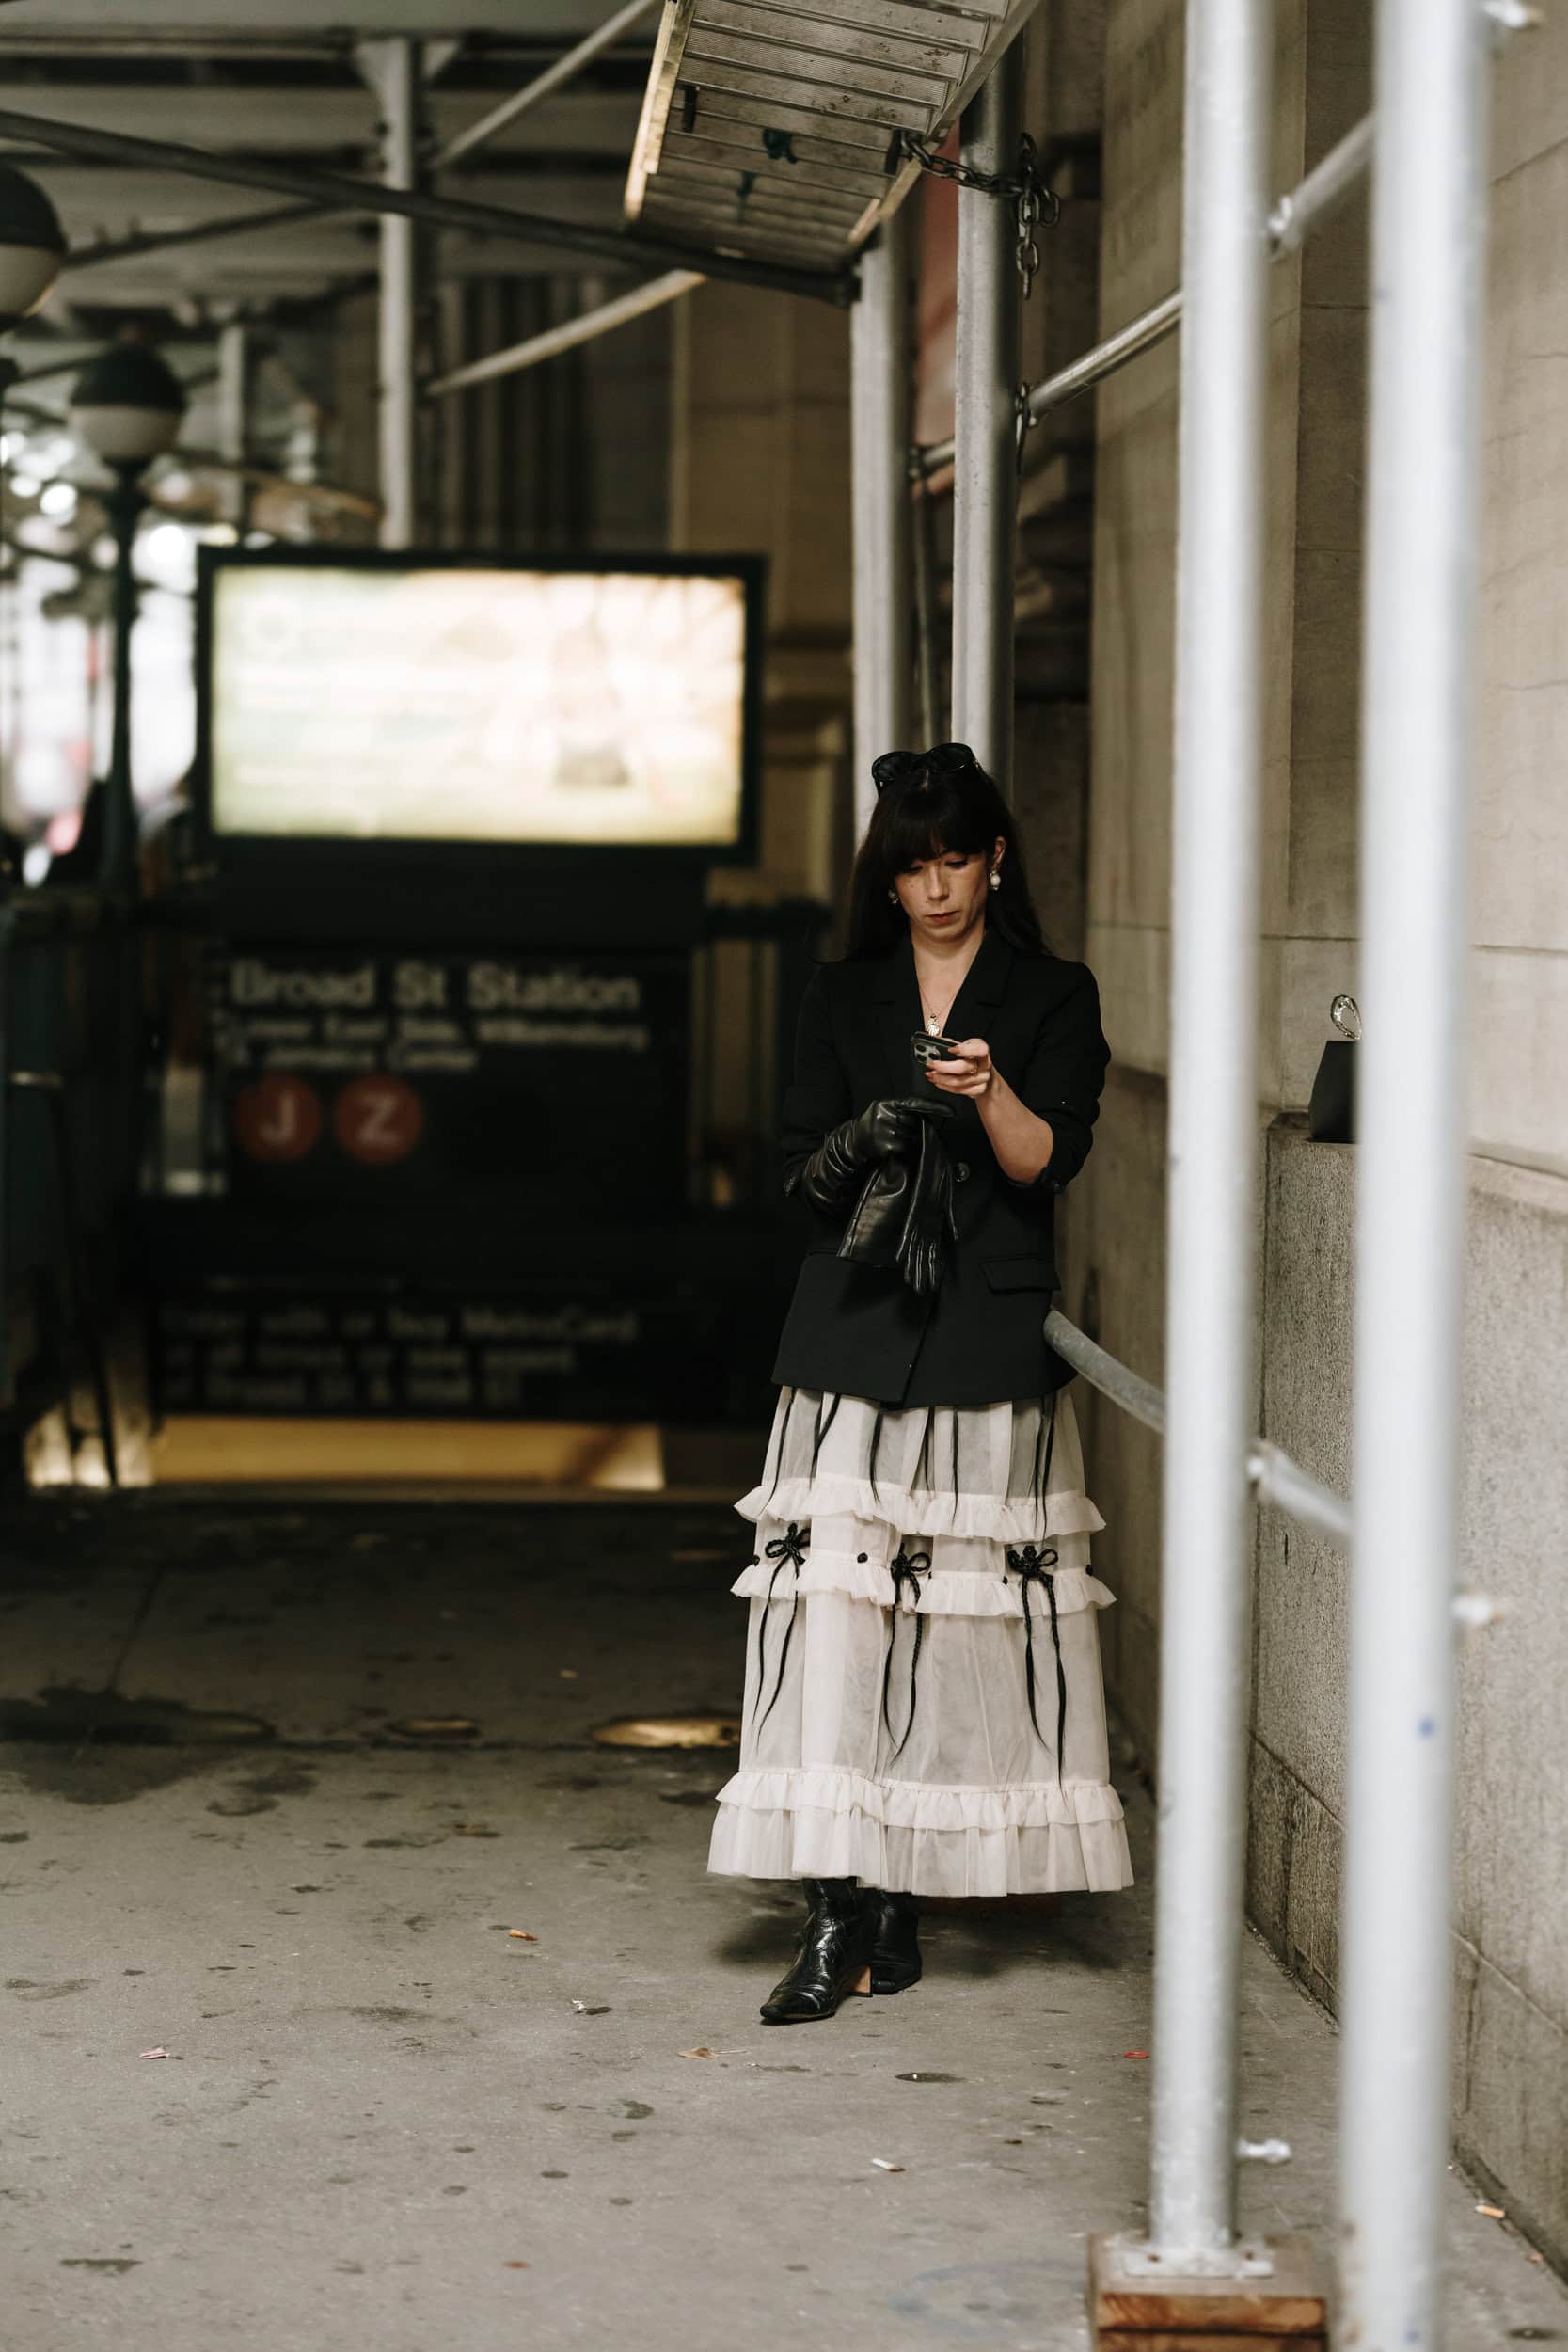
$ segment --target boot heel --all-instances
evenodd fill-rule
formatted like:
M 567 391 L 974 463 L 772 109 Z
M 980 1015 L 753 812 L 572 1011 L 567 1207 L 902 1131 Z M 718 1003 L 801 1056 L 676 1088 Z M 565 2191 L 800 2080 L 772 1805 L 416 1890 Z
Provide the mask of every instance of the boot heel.
M 848 1994 L 871 1996 L 873 1993 L 872 1972 L 868 1963 L 860 1972 L 856 1979 L 847 1989 Z

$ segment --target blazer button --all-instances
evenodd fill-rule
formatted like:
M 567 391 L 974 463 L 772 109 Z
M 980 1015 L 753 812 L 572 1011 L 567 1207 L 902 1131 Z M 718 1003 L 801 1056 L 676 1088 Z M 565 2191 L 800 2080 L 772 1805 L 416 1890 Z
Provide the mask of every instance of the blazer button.
M 954 1181 L 958 1183 L 961 1183 L 967 1180 L 970 1174 L 969 1165 L 961 1161 L 955 1163 L 953 1171 Z

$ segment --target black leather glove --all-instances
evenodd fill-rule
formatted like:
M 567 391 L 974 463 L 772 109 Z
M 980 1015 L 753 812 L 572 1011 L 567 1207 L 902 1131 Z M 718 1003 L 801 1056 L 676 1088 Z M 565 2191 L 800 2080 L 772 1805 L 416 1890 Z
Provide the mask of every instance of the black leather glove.
M 948 1243 L 957 1239 L 952 1165 L 941 1135 L 929 1125 L 922 1125 L 912 1192 L 895 1260 L 901 1277 L 917 1296 L 929 1297 L 939 1290 L 944 1270 Z
M 938 1291 L 944 1270 L 949 1239 L 956 1239 L 952 1168 L 940 1128 L 945 1120 L 924 1118 L 911 1122 L 915 1148 L 874 1164 L 863 1179 L 839 1247 L 839 1256 L 895 1271 L 923 1299 Z
M 829 1134 L 800 1168 L 793 1184 L 816 1209 L 832 1216 L 847 1209 L 862 1190 L 868 1168 L 890 1159 L 915 1161 L 922 1135 L 932 1122 L 940 1124 L 951 1115 L 944 1104 L 932 1101 L 883 1098 Z

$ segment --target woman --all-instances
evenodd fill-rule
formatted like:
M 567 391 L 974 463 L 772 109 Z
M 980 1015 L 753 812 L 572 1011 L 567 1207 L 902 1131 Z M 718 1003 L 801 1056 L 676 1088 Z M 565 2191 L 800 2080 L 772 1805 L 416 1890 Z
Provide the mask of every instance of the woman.
M 816 974 L 805 994 L 783 1134 L 785 1188 L 806 1200 L 816 1223 L 773 1369 L 782 1391 L 761 1484 L 737 1507 L 756 1527 L 755 1552 L 734 1589 L 752 1603 L 739 1771 L 721 1793 L 709 1865 L 715 1872 L 803 1880 L 809 1911 L 800 1954 L 760 2012 L 771 2024 L 828 2017 L 848 1991 L 899 1992 L 921 1976 L 915 1898 L 1125 1887 L 1132 1880 L 1120 1804 L 1110 1786 L 1095 1612 L 1113 1597 L 1088 1571 L 1088 1535 L 1104 1523 L 1085 1495 L 1066 1365 L 1046 1347 L 1041 1329 L 1054 1286 L 1053 1201 L 1087 1155 L 1107 1059 L 1092 975 L 1045 949 L 1009 811 L 965 745 L 878 759 L 879 801 L 851 877 L 847 957 Z M 927 1036 L 958 1047 L 921 1067 Z

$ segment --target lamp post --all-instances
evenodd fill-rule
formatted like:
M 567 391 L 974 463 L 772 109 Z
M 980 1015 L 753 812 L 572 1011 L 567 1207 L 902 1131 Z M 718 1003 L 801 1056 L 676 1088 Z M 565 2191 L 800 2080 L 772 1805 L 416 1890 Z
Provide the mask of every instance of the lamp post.
M 106 781 L 103 847 L 103 880 L 105 888 L 135 895 L 136 830 L 131 759 L 131 646 L 136 602 L 133 556 L 137 525 L 148 502 L 140 482 L 150 461 L 173 447 L 185 410 L 185 395 L 179 379 L 156 353 L 143 344 L 119 343 L 88 367 L 78 380 L 71 404 L 71 421 L 90 449 L 111 469 L 116 482 L 104 500 L 115 542 L 113 724 L 110 768 Z
M 0 335 L 8 332 L 40 306 L 55 282 L 66 246 L 64 234 L 51 200 L 34 182 L 15 167 L 0 163 Z M 15 363 L 8 357 L 0 357 L 0 393 L 15 378 Z

